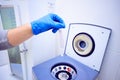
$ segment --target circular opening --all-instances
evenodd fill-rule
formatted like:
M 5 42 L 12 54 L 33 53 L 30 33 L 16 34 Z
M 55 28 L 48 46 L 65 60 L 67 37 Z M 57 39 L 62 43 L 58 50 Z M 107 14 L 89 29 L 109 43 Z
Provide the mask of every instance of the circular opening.
M 80 41 L 79 44 L 80 48 L 85 48 L 86 46 L 86 42 L 84 41 Z

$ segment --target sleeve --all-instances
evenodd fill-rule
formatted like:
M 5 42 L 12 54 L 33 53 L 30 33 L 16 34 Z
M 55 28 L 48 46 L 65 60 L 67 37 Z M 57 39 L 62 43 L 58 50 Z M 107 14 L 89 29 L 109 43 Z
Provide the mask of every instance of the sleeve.
M 0 30 L 0 50 L 3 50 L 8 49 L 13 47 L 8 41 L 7 35 L 8 31 L 9 30 Z

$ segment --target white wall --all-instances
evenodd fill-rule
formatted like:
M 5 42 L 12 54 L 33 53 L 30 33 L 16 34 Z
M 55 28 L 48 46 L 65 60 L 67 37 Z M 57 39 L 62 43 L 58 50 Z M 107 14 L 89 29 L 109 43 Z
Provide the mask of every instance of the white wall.
M 119 71 L 120 63 L 120 51 L 119 47 L 120 43 L 120 35 L 119 37 L 120 31 L 120 13 L 120 0 L 73 0 L 56 0 L 56 13 L 60 15 L 65 21 L 65 23 L 68 25 L 66 26 L 67 28 L 69 23 L 74 23 L 72 22 L 79 23 L 88 23 L 95 24 L 107 27 L 112 29 L 112 33 L 107 50 L 106 54 L 105 52 L 105 57 L 103 63 L 100 74 L 98 78 L 100 80 L 118 80 L 120 79 L 119 74 L 120 76 L 120 69 Z

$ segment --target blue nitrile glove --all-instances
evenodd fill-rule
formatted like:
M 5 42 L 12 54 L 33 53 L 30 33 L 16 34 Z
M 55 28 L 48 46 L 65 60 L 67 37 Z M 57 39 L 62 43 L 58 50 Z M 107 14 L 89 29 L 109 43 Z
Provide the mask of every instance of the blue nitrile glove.
M 31 22 L 32 30 L 33 34 L 36 35 L 38 34 L 49 30 L 52 29 L 53 34 L 54 33 L 58 31 L 56 30 L 59 30 L 61 28 L 65 28 L 65 26 L 64 22 L 58 15 L 50 13 L 50 14 L 47 15 L 35 21 Z

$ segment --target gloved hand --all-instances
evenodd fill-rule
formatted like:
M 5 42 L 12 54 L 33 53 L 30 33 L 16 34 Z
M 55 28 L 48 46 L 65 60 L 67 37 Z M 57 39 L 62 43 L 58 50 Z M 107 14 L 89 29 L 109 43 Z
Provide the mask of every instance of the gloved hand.
M 65 28 L 65 26 L 64 22 L 58 15 L 50 13 L 50 14 L 47 15 L 35 21 L 31 22 L 32 30 L 33 34 L 36 35 L 38 34 L 49 30 L 52 29 L 53 34 L 54 33 L 58 31 L 56 30 L 59 30 L 61 28 Z

